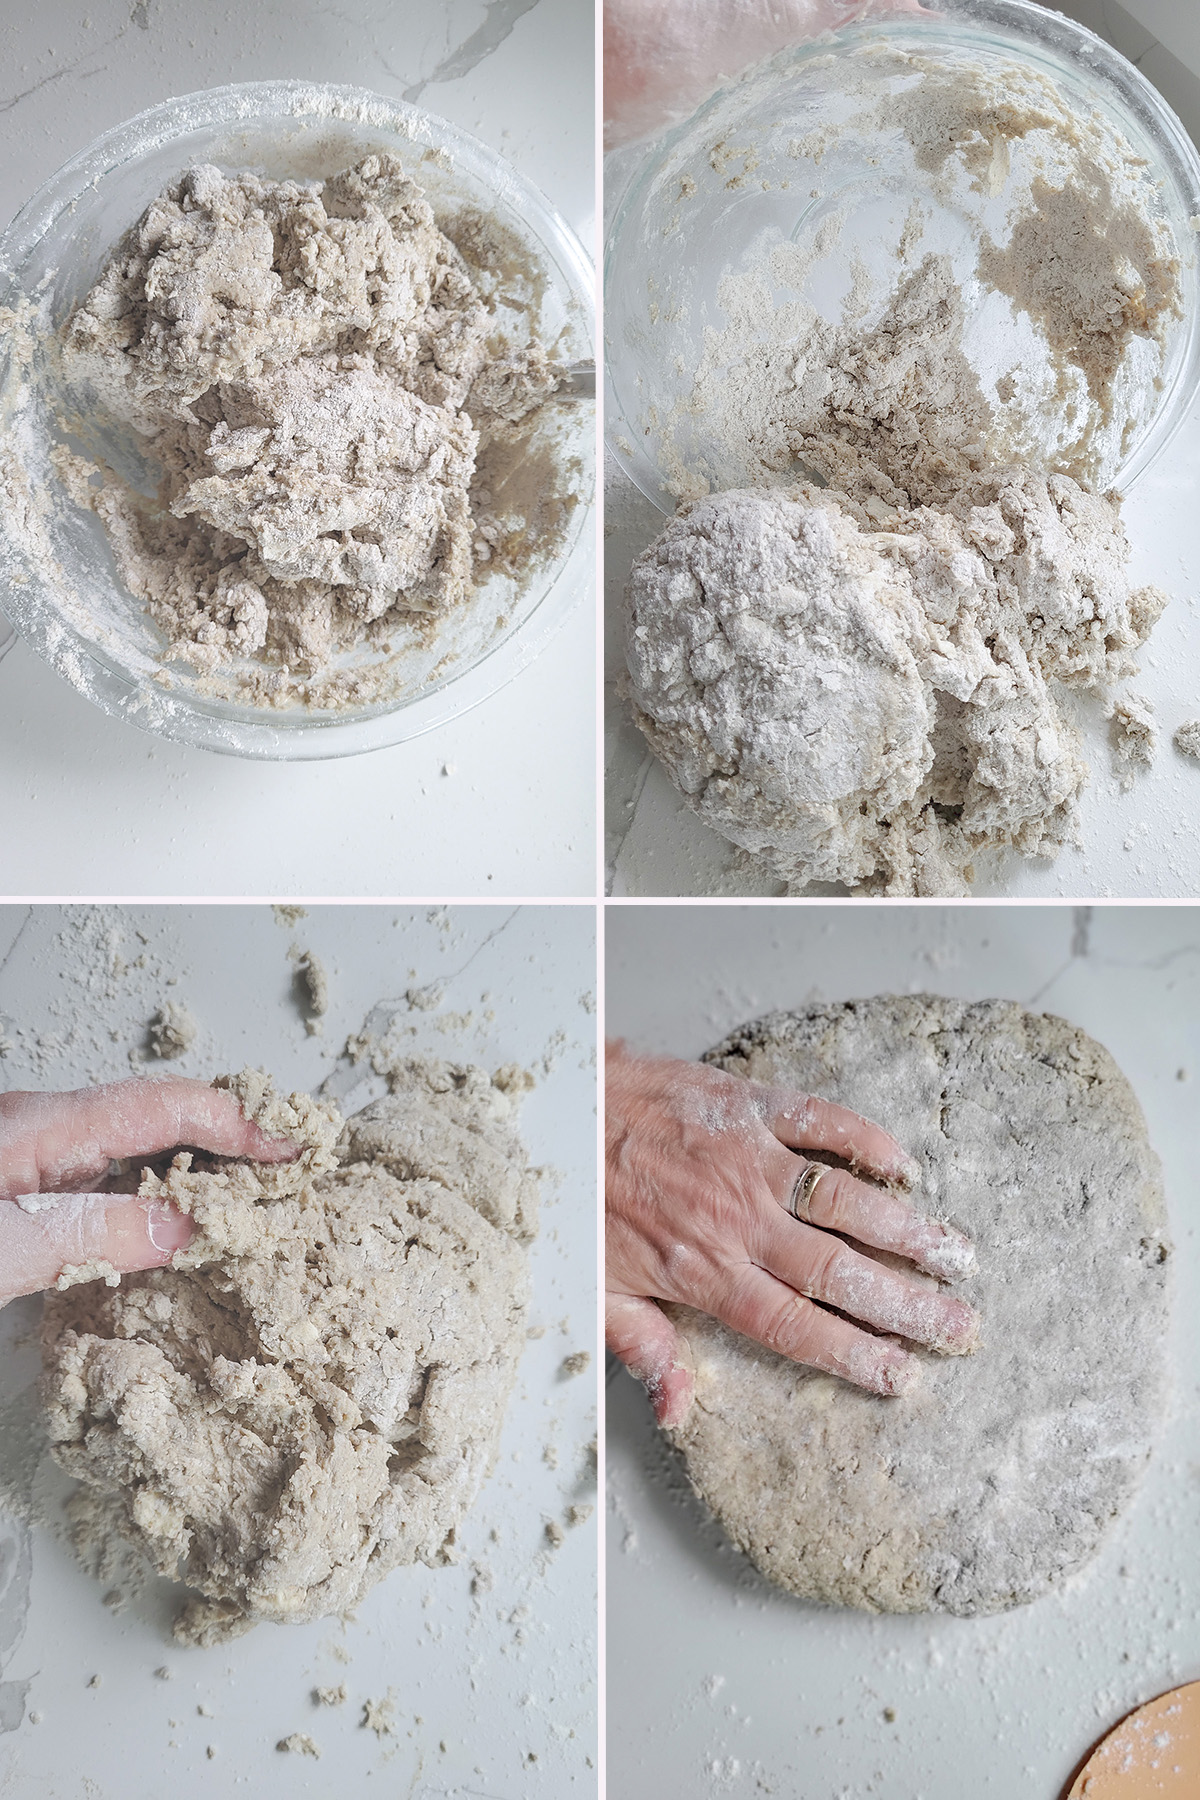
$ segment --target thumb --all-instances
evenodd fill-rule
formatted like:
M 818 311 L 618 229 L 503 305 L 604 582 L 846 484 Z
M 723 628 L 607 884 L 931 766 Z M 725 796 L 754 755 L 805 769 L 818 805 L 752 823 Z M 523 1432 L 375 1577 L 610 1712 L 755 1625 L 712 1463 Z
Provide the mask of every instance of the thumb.
M 96 1193 L 22 1195 L 27 1202 L 38 1203 L 37 1210 L 25 1210 L 16 1199 L 0 1201 L 0 1303 L 54 1286 L 64 1269 L 100 1262 L 123 1273 L 162 1266 L 193 1237 L 192 1221 L 172 1205 L 134 1196 Z
M 676 1328 L 658 1304 L 649 1299 L 610 1293 L 606 1300 L 606 1335 L 608 1346 L 646 1388 L 659 1426 L 670 1429 L 681 1427 L 689 1413 L 694 1395 L 694 1376 L 690 1352 Z

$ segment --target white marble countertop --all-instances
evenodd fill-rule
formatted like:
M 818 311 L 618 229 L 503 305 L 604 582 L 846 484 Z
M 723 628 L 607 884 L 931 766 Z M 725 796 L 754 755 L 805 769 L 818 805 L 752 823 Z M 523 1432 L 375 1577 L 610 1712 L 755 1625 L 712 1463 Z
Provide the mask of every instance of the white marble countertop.
M 596 1517 L 571 1525 L 567 1508 L 595 1502 L 596 1366 L 564 1378 L 563 1357 L 595 1347 L 595 921 L 592 907 L 457 908 L 319 907 L 290 927 L 263 907 L 29 907 L 0 905 L 0 1088 L 61 1088 L 128 1075 L 130 1051 L 145 1051 L 147 1021 L 167 997 L 184 1002 L 200 1027 L 195 1045 L 168 1071 L 201 1078 L 248 1065 L 267 1067 L 285 1089 L 314 1090 L 332 1071 L 344 1111 L 356 1111 L 384 1087 L 338 1059 L 346 1038 L 385 999 L 416 1029 L 413 1052 L 496 1068 L 515 1061 L 535 1076 L 519 1121 L 533 1163 L 543 1169 L 541 1231 L 531 1251 L 531 1338 L 522 1357 L 495 1467 L 459 1534 L 460 1561 L 448 1568 L 400 1568 L 370 1592 L 352 1620 L 264 1627 L 215 1650 L 180 1649 L 168 1635 L 181 1590 L 159 1581 L 123 1612 L 104 1605 L 104 1586 L 83 1571 L 57 1536 L 0 1518 L 0 1792 L 56 1800 L 157 1800 L 246 1793 L 272 1800 L 405 1797 L 409 1800 L 592 1800 L 596 1792 Z M 28 1437 L 40 1297 L 0 1311 L 0 1464 L 10 1477 Z M 329 972 L 330 1004 L 321 1035 L 309 1036 L 293 993 L 292 943 L 316 953 Z M 394 1730 L 378 1738 L 362 1724 L 364 1703 L 392 1694 Z M 313 1736 L 322 1759 L 279 1753 L 277 1742 L 295 1731 Z M 313 1704 L 312 1688 L 346 1683 L 349 1701 L 336 1709 Z M 436 1004 L 405 1011 L 410 987 Z M 565 1525 L 559 1549 L 545 1535 L 549 1519 Z
M 807 1605 L 761 1579 L 700 1506 L 654 1424 L 642 1389 L 617 1368 L 606 1388 L 609 1790 L 624 1800 L 962 1800 L 1056 1800 L 1074 1764 L 1125 1711 L 1200 1672 L 1200 1249 L 1194 1094 L 1200 1075 L 1200 908 L 864 905 L 609 907 L 606 920 L 606 1029 L 641 1050 L 695 1057 L 744 1021 L 808 1001 L 927 990 L 972 999 L 1003 997 L 1064 1016 L 1104 1043 L 1132 1082 L 1163 1165 L 1174 1255 L 1173 1404 L 1142 1488 L 1091 1565 L 1051 1596 L 990 1619 L 874 1616 Z
M 536 663 L 473 712 L 408 744 L 339 762 L 288 765 L 243 763 L 155 739 L 100 713 L 17 642 L 0 663 L 0 892 L 8 894 L 279 895 L 582 895 L 595 893 L 595 618 L 587 601 L 575 609 Z M 0 31 L 0 219 L 6 223 L 43 180 L 102 131 L 165 97 L 236 81 L 289 77 L 344 82 L 415 102 L 479 136 L 543 190 L 590 250 L 594 241 L 594 14 L 590 0 L 347 0 L 229 6 L 208 0 L 95 0 L 85 9 L 50 0 L 45 6 L 7 9 Z

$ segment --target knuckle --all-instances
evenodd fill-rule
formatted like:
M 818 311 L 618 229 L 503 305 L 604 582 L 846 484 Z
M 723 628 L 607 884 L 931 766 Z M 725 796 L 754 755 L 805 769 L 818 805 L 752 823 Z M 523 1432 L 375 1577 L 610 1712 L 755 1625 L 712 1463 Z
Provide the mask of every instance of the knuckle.
M 830 1169 L 817 1183 L 814 1190 L 812 1212 L 817 1223 L 835 1230 L 845 1228 L 857 1213 L 854 1179 L 841 1170 Z
M 797 1294 L 790 1293 L 780 1299 L 767 1302 L 759 1308 L 754 1334 L 766 1347 L 793 1360 L 805 1361 L 813 1346 L 817 1312 L 809 1301 Z
M 819 1230 L 810 1229 L 806 1235 L 805 1254 L 805 1288 L 815 1295 L 824 1295 L 835 1284 L 842 1269 L 847 1252 L 840 1241 Z

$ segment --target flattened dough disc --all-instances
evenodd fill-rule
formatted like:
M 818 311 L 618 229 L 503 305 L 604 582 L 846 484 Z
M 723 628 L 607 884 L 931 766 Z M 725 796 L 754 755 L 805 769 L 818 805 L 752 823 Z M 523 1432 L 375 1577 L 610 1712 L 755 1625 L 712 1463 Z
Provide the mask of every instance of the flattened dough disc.
M 1135 1096 L 1106 1050 L 1068 1023 L 1009 1004 L 906 995 L 778 1013 L 735 1032 L 705 1059 L 736 1074 L 806 1090 L 878 1120 L 923 1166 L 919 1204 L 967 1231 L 977 1244 L 979 1274 L 957 1288 L 982 1311 L 982 1346 L 971 1358 L 922 1357 L 922 1381 L 902 1399 L 879 1398 L 771 1353 L 691 1309 L 674 1310 L 697 1364 L 697 1404 L 674 1438 L 694 1485 L 734 1540 L 769 1578 L 800 1596 L 875 1611 L 990 1613 L 1034 1599 L 1086 1562 L 1136 1487 L 1164 1406 L 1167 1247 L 1159 1168 Z
M 1200 1682 L 1193 1682 L 1156 1697 L 1127 1716 L 1096 1747 L 1070 1787 L 1066 1800 L 1162 1800 L 1191 1800 L 1200 1793 Z

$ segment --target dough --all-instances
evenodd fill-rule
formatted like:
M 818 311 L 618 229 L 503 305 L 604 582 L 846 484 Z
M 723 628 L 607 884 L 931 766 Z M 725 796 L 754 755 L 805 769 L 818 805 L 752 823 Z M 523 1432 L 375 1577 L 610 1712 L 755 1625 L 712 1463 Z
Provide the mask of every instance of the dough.
M 626 656 L 635 720 L 688 803 L 715 830 L 764 861 L 792 890 L 831 881 L 893 894 L 958 894 L 967 889 L 979 853 L 1010 846 L 1027 856 L 1052 855 L 1076 833 L 1077 798 L 1088 776 L 1076 731 L 1056 690 L 1099 687 L 1127 673 L 1166 600 L 1156 588 L 1131 589 L 1126 573 L 1128 549 L 1114 498 L 1094 495 L 1069 478 L 1010 471 L 970 479 L 953 502 L 895 513 L 816 486 L 710 495 L 685 507 L 634 565 L 628 594 Z
M 174 1060 L 185 1054 L 194 1044 L 200 1027 L 187 1006 L 180 1002 L 167 1000 L 149 1024 L 150 1047 L 153 1054 L 162 1060 Z
M 504 1409 L 524 1342 L 528 1287 L 526 1243 L 536 1227 L 536 1182 L 514 1129 L 514 1101 L 481 1070 L 413 1060 L 394 1066 L 390 1095 L 343 1124 L 335 1108 L 300 1094 L 284 1100 L 259 1071 L 224 1079 L 251 1117 L 305 1145 L 298 1162 L 271 1166 L 179 1154 L 162 1178 L 148 1172 L 139 1192 L 172 1199 L 195 1218 L 199 1232 L 167 1269 L 123 1277 L 117 1290 L 95 1283 L 47 1298 L 44 1329 L 45 1401 L 55 1458 L 85 1485 L 79 1516 L 84 1533 L 115 1534 L 135 1544 L 159 1573 L 184 1580 L 195 1592 L 175 1626 L 181 1642 L 211 1643 L 236 1635 L 259 1620 L 300 1621 L 345 1612 L 395 1566 L 453 1561 L 456 1531 L 494 1460 Z
M 283 671 L 321 672 L 339 651 L 407 617 L 445 614 L 470 592 L 475 557 L 490 559 L 494 546 L 478 533 L 470 491 L 481 444 L 534 410 L 555 389 L 558 373 L 535 340 L 522 341 L 520 309 L 498 318 L 416 184 L 392 155 L 378 154 L 323 182 L 273 181 L 196 166 L 154 201 L 66 326 L 62 365 L 87 411 L 105 413 L 145 438 L 162 475 L 157 505 L 109 470 L 62 450 L 55 463 L 75 501 L 96 511 L 107 530 L 122 578 L 167 636 L 167 654 L 202 672 L 260 654 Z
M 967 1358 L 922 1357 L 922 1381 L 904 1398 L 881 1399 L 768 1352 L 697 1312 L 674 1309 L 696 1362 L 696 1406 L 674 1437 L 694 1487 L 765 1576 L 802 1597 L 875 1611 L 985 1614 L 1033 1600 L 1086 1562 L 1135 1489 L 1164 1406 L 1168 1246 L 1159 1166 L 1132 1091 L 1105 1050 L 1067 1022 L 1008 1003 L 891 996 L 771 1015 L 734 1033 L 704 1060 L 750 1079 L 799 1086 L 873 1117 L 895 1134 L 925 1167 L 917 1201 L 973 1236 L 979 1275 L 954 1288 L 982 1311 L 982 1346 Z

